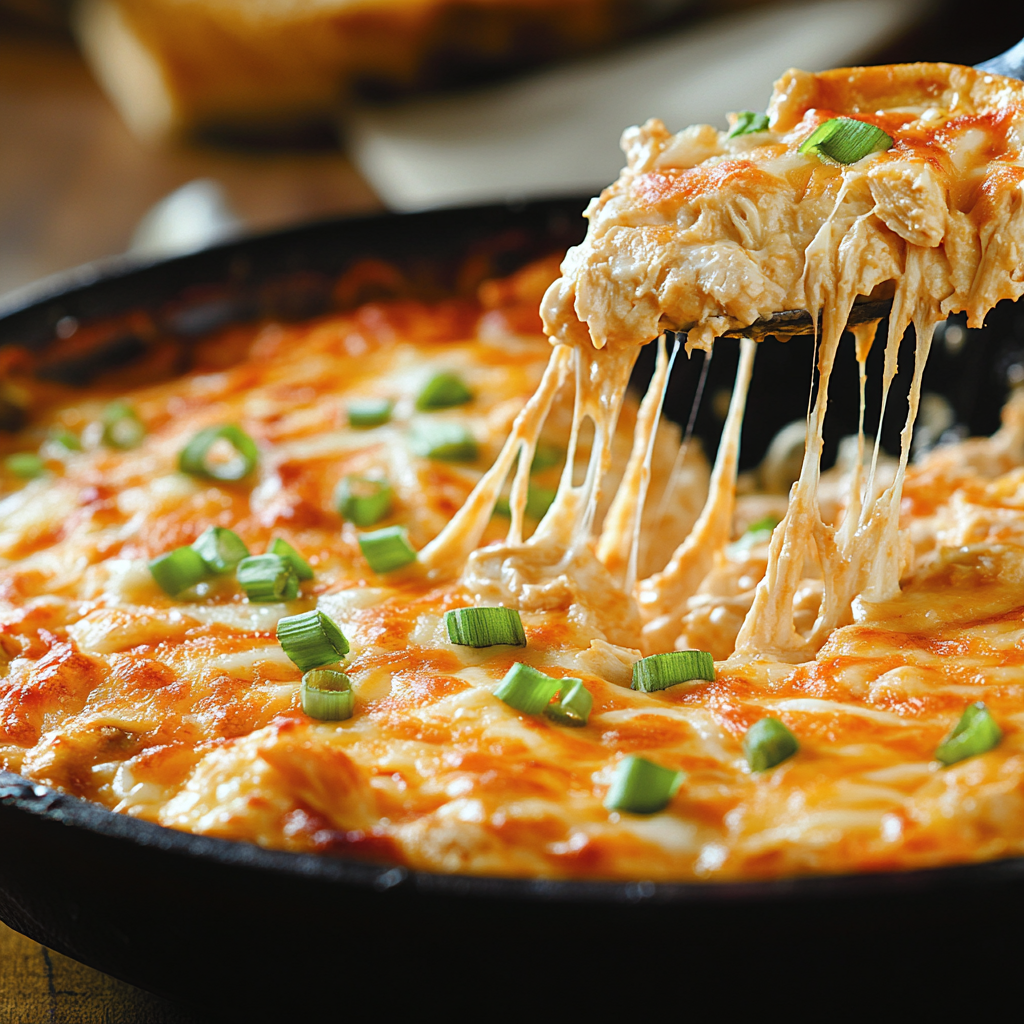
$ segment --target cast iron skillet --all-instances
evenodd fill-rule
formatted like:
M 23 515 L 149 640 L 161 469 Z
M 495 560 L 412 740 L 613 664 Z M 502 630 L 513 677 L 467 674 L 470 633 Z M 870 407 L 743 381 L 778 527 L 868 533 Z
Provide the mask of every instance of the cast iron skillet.
M 562 882 L 439 875 L 333 857 L 293 854 L 167 830 L 0 772 L 0 919 L 55 950 L 165 996 L 214 1009 L 219 1019 L 315 1019 L 356 1009 L 499 1017 L 625 1010 L 648 1015 L 655 1000 L 671 999 L 672 1015 L 689 1015 L 713 999 L 719 1010 L 747 1003 L 787 1015 L 801 1004 L 828 1019 L 843 1019 L 853 1005 L 919 999 L 943 990 L 946 1004 L 976 970 L 998 983 L 999 970 L 1019 970 L 1024 859 L 909 873 L 797 878 L 737 884 L 654 884 L 640 880 L 632 882 Z M 189 341 L 225 324 L 266 316 L 299 318 L 392 290 L 429 297 L 471 291 L 478 280 L 580 240 L 584 199 L 572 199 L 319 223 L 145 266 L 118 261 L 46 283 L 0 310 L 0 344 L 19 343 L 36 354 L 38 373 L 83 383 L 106 367 L 142 358 L 156 338 L 175 338 L 185 367 Z M 948 395 L 962 424 L 976 433 L 993 430 L 1007 384 L 1024 376 L 1020 307 L 1004 304 L 962 346 L 937 344 L 925 386 Z M 778 425 L 805 414 L 811 357 L 810 346 L 796 338 L 782 346 L 770 341 L 759 350 L 744 449 L 746 463 L 757 462 Z M 334 282 L 354 261 L 383 260 L 402 274 L 399 287 L 371 273 L 367 286 L 338 294 Z M 856 381 L 852 355 L 835 382 L 837 437 L 856 423 Z M 679 374 L 669 397 L 669 413 L 686 420 L 699 366 L 690 364 Z M 730 384 L 736 356 L 725 343 L 712 362 L 707 396 Z M 718 438 L 712 399 L 697 418 L 697 431 L 708 445 Z M 94 343 L 78 349 L 65 338 L 76 324 Z

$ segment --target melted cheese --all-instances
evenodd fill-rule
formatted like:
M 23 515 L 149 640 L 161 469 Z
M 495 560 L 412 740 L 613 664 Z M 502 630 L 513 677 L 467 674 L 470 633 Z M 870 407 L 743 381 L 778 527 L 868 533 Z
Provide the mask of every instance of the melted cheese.
M 911 466 L 909 447 L 933 325 L 953 309 L 977 322 L 994 302 L 1023 293 L 1020 133 L 1024 85 L 943 64 L 784 76 L 772 101 L 770 132 L 732 139 L 706 125 L 671 136 L 657 121 L 626 133 L 627 171 L 591 207 L 588 240 L 569 254 L 542 302 L 549 346 L 529 312 L 550 280 L 539 267 L 482 289 L 482 305 L 393 303 L 286 329 L 276 325 L 213 340 L 242 354 L 125 395 L 148 427 L 143 445 L 128 453 L 102 448 L 96 423 L 111 392 L 68 393 L 28 378 L 15 383 L 34 399 L 34 421 L 9 450 L 38 447 L 54 425 L 81 431 L 86 450 L 48 458 L 46 476 L 23 485 L 4 477 L 0 526 L 0 764 L 23 775 L 169 826 L 287 849 L 369 856 L 435 870 L 553 877 L 743 878 L 932 865 L 1024 853 L 1024 697 L 1018 684 L 1024 648 L 1024 397 L 1013 396 L 997 436 L 938 450 Z M 788 497 L 736 493 L 739 439 L 757 345 L 745 339 L 714 471 L 660 416 L 675 352 L 661 339 L 651 386 L 638 408 L 625 390 L 640 347 L 668 328 L 688 329 L 688 346 L 709 349 L 723 332 L 785 307 L 821 312 L 816 391 L 800 473 Z M 899 460 L 890 460 L 864 438 L 865 367 L 875 325 L 856 330 L 862 423 L 850 461 L 824 473 L 820 461 L 832 369 L 852 302 L 890 288 L 894 295 L 881 387 L 888 396 L 902 332 L 913 323 L 918 343 Z M 172 601 L 154 585 L 146 560 L 194 538 L 211 522 L 234 528 L 255 552 L 281 534 L 307 556 L 317 575 L 289 604 L 251 605 L 228 577 Z M 273 637 L 280 616 L 319 605 L 345 630 L 357 713 L 345 723 L 316 723 L 301 712 L 297 672 Z M 397 494 L 388 521 L 408 526 L 418 564 L 386 578 L 372 574 L 331 501 L 336 482 L 347 473 L 387 475 Z M 574 730 L 516 712 L 493 696 L 504 673 L 519 659 L 552 675 L 582 679 L 595 701 L 589 725 Z M 238 420 L 261 447 L 257 479 L 241 485 L 202 482 L 176 472 L 177 452 L 199 428 Z M 633 752 L 687 773 L 679 793 L 659 815 L 608 814 L 602 803 L 617 763 Z M 797 152 L 815 125 L 839 112 L 877 122 L 897 140 L 891 150 L 841 168 Z M 528 646 L 474 650 L 447 641 L 443 611 L 472 603 L 520 608 Z M 718 678 L 647 694 L 629 689 L 632 666 L 643 654 L 693 646 L 715 653 Z M 985 700 L 1006 735 L 995 750 L 944 770 L 932 754 L 968 702 Z M 480 460 L 460 466 L 416 456 L 409 432 L 429 418 L 459 423 L 478 439 Z M 799 736 L 800 753 L 769 773 L 750 773 L 740 747 L 747 728 L 772 714 Z M 417 413 L 414 395 L 434 371 L 457 368 L 475 394 L 464 407 Z M 393 421 L 365 432 L 348 428 L 344 405 L 356 395 L 394 398 Z M 769 543 L 729 541 L 767 511 L 784 514 Z M 558 488 L 540 523 L 526 515 L 531 484 Z M 540 442 L 563 449 L 564 465 L 533 471 Z M 510 517 L 494 514 L 507 492 Z

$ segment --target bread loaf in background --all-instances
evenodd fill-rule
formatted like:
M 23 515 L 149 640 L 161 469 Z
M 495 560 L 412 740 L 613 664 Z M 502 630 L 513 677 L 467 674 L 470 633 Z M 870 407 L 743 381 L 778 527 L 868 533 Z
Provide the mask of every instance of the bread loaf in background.
M 687 0 L 79 0 L 73 14 L 74 28 L 93 71 L 131 128 L 142 138 L 160 139 L 195 131 L 272 133 L 329 117 L 339 101 L 354 94 L 394 95 L 453 84 L 598 48 L 685 7 Z

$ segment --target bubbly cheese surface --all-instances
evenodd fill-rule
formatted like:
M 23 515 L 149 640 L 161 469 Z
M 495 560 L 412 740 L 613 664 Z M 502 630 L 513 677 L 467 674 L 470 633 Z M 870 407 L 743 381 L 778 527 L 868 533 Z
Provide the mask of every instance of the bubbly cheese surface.
M 0 764 L 29 778 L 175 828 L 286 849 L 357 855 L 432 870 L 535 877 L 730 879 L 927 866 L 1024 854 L 1024 394 L 1010 397 L 1001 431 L 907 460 L 917 398 L 912 397 L 901 457 L 887 457 L 861 435 L 832 471 L 819 466 L 830 371 L 850 303 L 881 288 L 896 293 L 886 372 L 906 324 L 917 326 L 916 395 L 933 324 L 952 309 L 978 319 L 999 298 L 1017 298 L 1021 84 L 946 65 L 786 75 L 772 100 L 770 131 L 733 140 L 705 125 L 671 136 L 655 123 L 628 135 L 625 175 L 592 206 L 589 240 L 569 255 L 542 303 L 548 342 L 534 311 L 555 269 L 535 266 L 482 289 L 479 302 L 373 304 L 303 325 L 232 329 L 204 343 L 190 374 L 143 387 L 70 392 L 26 378 L 13 382 L 33 400 L 31 425 L 3 442 L 6 452 L 40 450 L 47 471 L 24 484 L 7 472 L 0 507 Z M 736 493 L 739 442 L 758 344 L 742 340 L 738 372 L 714 466 L 659 413 L 678 349 L 660 338 L 653 381 L 639 406 L 625 391 L 639 349 L 666 327 L 687 328 L 695 345 L 779 308 L 823 309 L 819 389 L 792 493 Z M 228 575 L 169 598 L 154 582 L 147 561 L 195 538 L 210 524 L 233 528 L 255 553 L 282 536 L 306 557 L 315 573 L 292 602 L 252 604 Z M 301 711 L 300 673 L 275 638 L 279 618 L 318 607 L 344 630 L 356 712 L 345 722 L 316 722 Z M 351 474 L 386 476 L 396 495 L 384 524 L 406 525 L 419 560 L 398 573 L 374 574 L 332 498 L 339 480 Z M 594 699 L 588 723 L 576 729 L 510 708 L 494 692 L 515 661 L 583 683 Z M 260 448 L 256 473 L 237 484 L 198 479 L 178 470 L 178 453 L 199 429 L 238 422 Z M 842 168 L 797 151 L 814 126 L 836 113 L 872 120 L 894 135 L 893 148 Z M 644 815 L 608 810 L 604 802 L 617 767 L 632 754 L 685 774 L 664 810 Z M 527 646 L 474 649 L 449 642 L 443 613 L 473 604 L 518 608 Z M 633 666 L 642 656 L 690 647 L 713 653 L 717 677 L 646 694 L 630 688 Z M 934 752 L 969 703 L 985 702 L 1004 735 L 992 750 L 944 768 Z M 799 752 L 768 771 L 752 772 L 741 745 L 749 728 L 770 715 L 798 737 Z M 120 452 L 102 443 L 101 411 L 115 397 L 135 408 L 147 431 L 139 447 Z M 415 438 L 438 423 L 468 429 L 479 453 L 464 463 L 427 457 Z M 415 398 L 432 374 L 458 372 L 473 398 L 451 409 L 417 410 Z M 391 422 L 367 430 L 348 426 L 347 402 L 370 396 L 394 401 Z M 865 326 L 854 338 L 861 375 L 875 332 Z M 53 429 L 75 432 L 84 450 L 57 448 Z M 545 516 L 528 499 L 545 489 L 555 495 Z M 772 531 L 746 532 L 768 512 L 782 521 Z

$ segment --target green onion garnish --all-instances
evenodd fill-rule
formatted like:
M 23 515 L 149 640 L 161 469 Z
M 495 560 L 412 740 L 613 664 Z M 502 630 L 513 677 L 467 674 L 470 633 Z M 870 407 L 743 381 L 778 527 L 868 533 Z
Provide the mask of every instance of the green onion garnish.
M 713 656 L 710 652 L 693 650 L 684 650 L 649 656 L 633 663 L 631 688 L 643 692 L 652 692 L 662 690 L 675 685 L 695 680 L 714 681 L 715 676 Z
M 531 466 L 531 473 L 536 473 L 557 465 L 563 461 L 566 453 L 564 449 L 556 445 L 541 442 L 537 444 Z
M 593 704 L 593 696 L 584 686 L 581 680 L 572 678 L 564 678 L 559 681 L 561 685 L 561 690 L 557 701 L 544 709 L 547 716 L 560 724 L 568 726 L 586 726 Z
M 543 712 L 562 687 L 563 681 L 549 676 L 523 663 L 516 663 L 505 675 L 495 692 L 496 697 L 516 710 L 528 714 L 539 714 Z
M 603 805 L 610 811 L 624 811 L 637 814 L 651 814 L 663 810 L 678 790 L 684 778 L 683 772 L 665 768 L 641 757 L 627 756 L 618 764 Z
M 729 546 L 730 552 L 738 554 L 747 551 L 757 545 L 770 541 L 774 529 L 779 523 L 779 519 L 773 515 L 768 515 L 748 526 L 744 534 Z
M 22 479 L 31 479 L 41 476 L 45 471 L 45 465 L 41 457 L 34 453 L 21 452 L 8 455 L 4 460 L 5 469 L 12 474 Z
M 103 429 L 102 440 L 105 445 L 122 450 L 133 449 L 141 443 L 146 433 L 144 425 L 133 408 L 125 402 L 119 400 L 108 405 L 102 416 Z
M 441 372 L 432 377 L 417 396 L 415 406 L 418 411 L 427 411 L 448 408 L 464 404 L 472 400 L 473 394 L 461 377 L 451 372 Z
M 238 563 L 236 572 L 238 582 L 246 594 L 250 602 L 259 603 L 287 601 L 294 600 L 298 593 L 298 578 L 291 564 L 277 554 L 268 553 L 245 558 Z
M 769 123 L 768 116 L 763 112 L 742 111 L 737 113 L 735 122 L 727 137 L 731 138 L 748 134 L 768 131 Z
M 301 704 L 303 712 L 310 717 L 322 721 L 337 721 L 349 719 L 353 714 L 354 697 L 349 678 L 345 673 L 335 670 L 319 668 L 304 673 L 301 682 Z
M 172 597 L 202 581 L 209 576 L 210 572 L 202 556 L 192 546 L 181 546 L 150 561 L 149 568 L 154 579 L 163 590 Z
M 335 507 L 341 516 L 359 527 L 370 527 L 386 517 L 392 505 L 393 491 L 387 480 L 354 475 L 347 475 L 340 481 L 334 495 Z
M 556 496 L 556 492 L 552 489 L 529 486 L 525 508 L 526 515 L 538 520 L 543 518 Z M 495 502 L 494 513 L 508 518 L 511 514 L 510 503 L 508 498 L 501 497 Z
M 363 398 L 350 400 L 347 405 L 348 422 L 351 427 L 363 428 L 380 426 L 385 424 L 390 420 L 394 404 L 392 400 L 384 398 Z
M 304 672 L 337 662 L 349 654 L 349 643 L 336 623 L 320 610 L 315 609 L 304 613 L 283 617 L 277 625 L 277 638 L 285 654 Z
M 279 556 L 289 564 L 299 580 L 312 580 L 314 576 L 314 571 L 307 561 L 295 548 L 282 538 L 274 538 L 268 549 L 268 553 Z
M 448 422 L 422 422 L 414 425 L 409 440 L 410 448 L 414 454 L 421 457 L 444 461 L 467 462 L 475 461 L 478 456 L 478 445 L 470 431 L 460 424 Z
M 841 164 L 852 164 L 872 153 L 888 150 L 894 143 L 893 138 L 881 128 L 863 121 L 843 117 L 830 119 L 822 123 L 800 146 L 800 153 L 812 153 Z
M 391 526 L 376 531 L 360 534 L 358 540 L 361 551 L 375 573 L 385 573 L 393 571 L 416 561 L 417 553 L 409 542 L 406 528 L 398 526 Z
M 60 445 L 68 451 L 80 451 L 82 447 L 79 438 L 69 430 L 58 428 L 52 431 L 50 435 L 50 440 Z
M 479 648 L 498 645 L 526 646 L 526 637 L 518 610 L 504 607 L 467 607 L 446 611 L 444 620 L 450 642 L 457 645 Z
M 936 759 L 948 766 L 970 757 L 984 753 L 994 748 L 1002 739 L 1002 732 L 984 702 L 975 702 L 968 706 L 953 730 L 936 751 Z
M 206 529 L 191 546 L 200 555 L 210 572 L 219 575 L 232 571 L 242 559 L 249 557 L 249 549 L 236 533 L 227 528 L 211 526 Z
M 249 475 L 254 469 L 258 460 L 258 449 L 252 438 L 236 424 L 224 424 L 206 428 L 195 435 L 179 454 L 179 468 L 184 472 L 192 475 L 222 481 L 238 481 Z M 224 441 L 234 449 L 235 456 L 226 461 L 212 461 L 207 457 L 217 441 Z
M 780 721 L 774 718 L 766 717 L 755 723 L 747 732 L 743 741 L 743 748 L 748 764 L 752 771 L 764 771 L 777 765 L 797 752 L 799 748 L 798 741 L 791 731 Z

